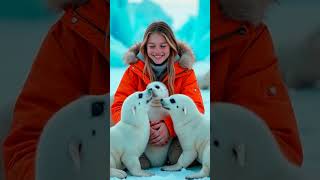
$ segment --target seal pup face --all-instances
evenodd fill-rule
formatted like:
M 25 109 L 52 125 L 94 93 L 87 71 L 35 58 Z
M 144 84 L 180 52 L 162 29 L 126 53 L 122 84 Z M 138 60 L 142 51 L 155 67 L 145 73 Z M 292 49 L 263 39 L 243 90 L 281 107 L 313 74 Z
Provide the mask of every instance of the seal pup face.
M 198 115 L 200 113 L 199 112 L 195 104 L 192 99 L 188 96 L 181 94 L 174 94 L 176 95 L 171 95 L 171 96 L 167 98 L 163 98 L 160 100 L 162 107 L 168 111 L 175 125 L 177 125 L 181 123 L 185 123 L 193 119 L 194 118 L 190 116 Z
M 176 94 L 167 98 L 163 98 L 160 100 L 163 108 L 168 110 L 170 113 L 171 114 L 181 115 L 186 116 L 187 114 L 188 109 L 189 109 L 195 106 L 193 100 L 189 97 L 185 95 L 181 94 Z
M 126 98 L 123 104 L 122 109 L 122 116 L 123 118 L 125 114 L 127 115 L 129 114 L 135 116 L 138 112 L 141 113 L 147 113 L 149 108 L 149 104 L 152 99 L 152 91 L 151 89 L 147 89 L 144 91 L 138 91 L 132 94 Z
M 212 129 L 214 133 L 212 133 L 212 147 L 211 152 L 214 156 L 212 168 L 216 178 L 219 179 L 225 180 L 234 179 L 241 180 L 254 179 L 264 180 L 275 179 L 289 180 L 298 179 L 299 170 L 290 163 L 288 161 L 282 153 L 273 135 L 265 122 L 256 114 L 242 106 L 226 103 L 214 103 L 211 113 L 213 120 Z M 260 168 L 262 164 L 264 168 Z
M 36 162 L 36 179 L 43 180 L 68 179 L 76 179 L 80 180 L 91 179 L 101 179 L 107 176 L 108 169 L 105 165 L 107 157 L 108 148 L 106 139 L 109 133 L 106 127 L 106 120 L 109 116 L 109 94 L 103 95 L 93 95 L 83 96 L 67 104 L 53 115 L 45 126 L 40 137 L 35 160 Z M 54 173 L 58 171 L 60 173 Z
M 151 89 L 152 91 L 152 95 L 154 99 L 159 99 L 164 98 L 169 96 L 168 90 L 166 86 L 166 85 L 161 82 L 157 81 L 155 81 L 151 83 L 145 88 L 147 89 Z

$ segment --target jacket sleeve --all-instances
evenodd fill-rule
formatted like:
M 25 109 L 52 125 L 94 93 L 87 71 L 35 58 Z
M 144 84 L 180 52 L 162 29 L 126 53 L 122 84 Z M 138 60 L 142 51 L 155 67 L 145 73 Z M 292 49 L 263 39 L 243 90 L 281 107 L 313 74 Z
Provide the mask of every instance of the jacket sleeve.
M 130 95 L 138 90 L 137 87 L 137 78 L 130 68 L 132 67 L 130 65 L 127 70 L 125 72 L 123 76 L 115 93 L 114 97 L 114 101 L 111 107 L 112 119 L 112 120 L 115 124 L 120 121 L 121 117 L 121 111 L 122 105 L 125 99 Z
M 239 52 L 230 52 L 231 60 L 231 65 L 225 88 L 225 100 L 228 102 L 238 104 L 248 108 L 260 116 L 264 120 L 271 130 L 283 152 L 291 162 L 302 165 L 302 151 L 295 117 L 288 93 L 279 71 L 278 64 L 273 47 L 271 37 L 267 29 L 263 24 L 261 27 L 257 29 L 255 34 L 250 38 L 249 43 L 241 44 L 238 45 L 246 48 L 233 48 L 236 49 L 246 49 L 241 53 L 240 57 L 232 57 L 232 55 L 239 55 Z
M 195 103 L 199 111 L 204 114 L 205 111 L 202 98 L 200 89 L 197 82 L 196 76 L 193 70 L 188 70 L 188 74 L 184 82 L 181 87 L 182 91 L 178 93 L 183 94 L 189 96 Z M 172 120 L 170 116 L 164 120 L 167 127 L 169 131 L 170 136 L 172 137 L 176 136 L 174 129 Z
M 182 90 L 180 93 L 188 96 L 193 100 L 197 107 L 199 111 L 203 114 L 204 114 L 205 110 L 204 108 L 203 101 L 201 93 L 197 80 L 194 70 L 190 69 L 192 70 L 187 70 L 190 72 L 188 72 L 189 74 L 183 84 Z
M 57 111 L 66 104 L 84 94 L 84 91 L 86 82 L 82 79 L 78 65 L 79 59 L 74 57 L 74 53 L 66 52 L 66 50 L 76 49 L 80 42 L 75 42 L 76 35 L 65 27 L 59 22 L 52 27 L 45 39 L 32 66 L 31 70 L 16 103 L 13 116 L 13 121 L 11 129 L 8 136 L 5 140 L 3 147 L 5 172 L 7 180 L 35 180 L 35 159 L 36 149 L 40 135 L 45 125 L 52 114 Z

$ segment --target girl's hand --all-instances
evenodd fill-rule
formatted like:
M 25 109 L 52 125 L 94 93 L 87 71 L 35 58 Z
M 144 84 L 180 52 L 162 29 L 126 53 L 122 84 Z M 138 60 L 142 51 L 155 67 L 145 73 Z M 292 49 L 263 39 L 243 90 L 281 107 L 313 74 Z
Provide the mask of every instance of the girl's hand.
M 160 121 L 151 121 L 150 124 L 150 134 L 149 143 L 153 145 L 156 145 L 161 146 L 167 144 L 169 139 L 169 132 L 167 127 L 163 120 L 158 120 Z
M 154 127 L 155 125 L 160 123 L 164 121 L 162 120 L 152 120 L 154 121 L 150 121 L 150 127 L 154 129 L 156 129 Z

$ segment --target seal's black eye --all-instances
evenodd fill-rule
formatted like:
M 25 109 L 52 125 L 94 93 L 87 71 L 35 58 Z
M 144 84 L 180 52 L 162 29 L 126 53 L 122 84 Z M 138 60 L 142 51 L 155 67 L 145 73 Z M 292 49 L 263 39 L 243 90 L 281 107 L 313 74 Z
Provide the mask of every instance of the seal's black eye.
M 158 85 L 155 86 L 156 89 L 160 89 L 160 86 Z
M 93 104 L 92 102 L 91 108 L 91 112 L 92 116 L 100 116 L 104 111 L 104 102 L 94 102 Z
M 175 102 L 176 101 L 172 98 L 171 97 L 170 101 L 173 105 Z
M 218 140 L 214 140 L 214 145 L 215 147 L 219 147 L 220 144 Z
M 93 129 L 92 132 L 92 136 L 95 136 L 96 134 L 96 130 Z
M 140 92 L 138 96 L 139 98 L 140 100 L 143 96 L 142 92 L 141 94 Z

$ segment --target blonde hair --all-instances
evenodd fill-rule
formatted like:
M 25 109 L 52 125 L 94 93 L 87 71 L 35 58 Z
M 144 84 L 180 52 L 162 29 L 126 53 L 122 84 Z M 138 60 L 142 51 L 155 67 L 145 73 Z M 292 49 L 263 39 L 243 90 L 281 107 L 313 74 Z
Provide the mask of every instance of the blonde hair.
M 177 44 L 177 42 L 173 32 L 169 25 L 162 21 L 158 21 L 160 22 L 154 22 L 148 26 L 148 27 L 145 32 L 143 40 L 141 44 L 140 51 L 144 57 L 145 63 L 143 74 L 148 74 L 151 82 L 155 81 L 156 79 L 155 73 L 153 71 L 151 66 L 151 62 L 152 60 L 148 57 L 147 52 L 147 42 L 151 33 L 158 33 L 163 36 L 166 40 L 170 47 L 170 54 L 167 61 L 168 83 L 168 87 L 169 93 L 170 95 L 174 94 L 174 88 L 175 72 L 174 68 L 175 58 L 178 53 Z

